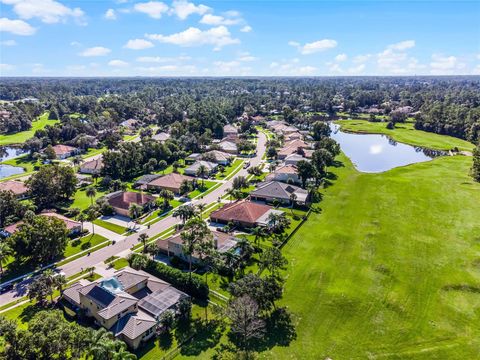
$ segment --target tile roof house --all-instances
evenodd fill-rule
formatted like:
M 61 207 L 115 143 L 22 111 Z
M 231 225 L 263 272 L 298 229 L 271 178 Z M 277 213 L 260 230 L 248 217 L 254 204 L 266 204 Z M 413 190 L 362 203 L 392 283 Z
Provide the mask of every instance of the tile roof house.
M 270 206 L 245 200 L 240 200 L 233 203 L 224 205 L 223 207 L 215 211 L 210 214 L 210 220 L 215 223 L 226 224 L 232 222 L 237 225 L 242 227 L 249 228 L 257 226 L 263 226 L 267 225 L 266 220 L 271 213 L 282 212 L 275 210 Z
M 198 170 L 202 165 L 206 167 L 208 171 L 209 175 L 213 173 L 217 170 L 218 164 L 207 161 L 206 161 L 201 160 L 196 162 L 188 167 L 184 169 L 184 174 L 187 175 L 192 176 L 196 176 Z
M 185 260 L 188 261 L 188 257 L 184 254 L 183 247 L 183 241 L 180 233 L 177 233 L 165 240 L 161 239 L 157 240 L 156 244 L 159 250 L 165 253 L 169 256 L 176 256 Z M 229 251 L 236 247 L 238 241 L 235 237 L 228 234 L 216 231 L 212 231 L 212 233 L 215 249 L 220 253 L 224 253 Z M 192 262 L 199 262 L 200 260 L 197 254 L 195 252 L 192 256 Z
M 146 184 L 147 189 L 154 190 L 158 191 L 163 189 L 171 191 L 176 194 L 180 194 L 180 190 L 181 186 L 184 181 L 192 182 L 195 181 L 195 178 L 176 173 L 171 173 L 166 175 L 159 177 Z
M 237 137 L 238 135 L 238 131 L 236 127 L 230 124 L 228 124 L 223 127 L 223 136 L 226 137 Z
M 109 204 L 117 214 L 129 217 L 129 209 L 132 204 L 136 204 L 145 208 L 150 207 L 155 202 L 155 197 L 150 195 L 136 192 L 128 192 L 119 191 L 106 195 L 106 199 Z
M 100 174 L 104 166 L 102 158 L 101 157 L 96 159 L 84 162 L 80 166 L 79 172 L 81 173 L 88 174 Z
M 293 153 L 293 154 L 288 155 L 284 160 L 285 165 L 298 165 L 296 164 L 300 161 L 308 161 L 306 158 L 301 155 L 297 153 Z
M 81 230 L 81 223 L 68 218 L 60 214 L 53 212 L 44 212 L 39 214 L 42 216 L 53 217 L 63 221 L 67 229 L 70 233 L 72 235 L 78 234 Z M 20 226 L 25 222 L 20 221 L 5 227 L 3 230 L 3 235 L 9 236 L 16 232 Z
M 250 193 L 250 198 L 253 200 L 258 200 L 268 202 L 272 202 L 276 200 L 283 204 L 292 204 L 292 196 L 296 197 L 295 198 L 294 203 L 305 205 L 309 202 L 308 201 L 309 195 L 307 191 L 297 186 L 288 184 L 282 182 L 276 181 L 270 181 L 258 185 L 257 189 Z
M 0 182 L 0 191 L 10 191 L 19 199 L 23 199 L 27 197 L 29 189 L 28 188 L 23 182 L 15 180 L 6 180 L 8 181 Z
M 290 182 L 297 184 L 301 184 L 301 180 L 298 174 L 298 173 L 297 169 L 295 165 L 285 165 L 278 168 L 272 173 L 268 175 L 267 174 L 266 180 L 269 181 L 279 181 L 287 183 Z
M 198 153 L 193 153 L 191 154 L 185 158 L 185 164 L 192 164 L 197 161 L 202 159 L 202 154 Z
M 238 152 L 238 148 L 236 143 L 235 142 L 228 139 L 224 139 L 218 143 L 219 148 L 223 151 L 227 153 L 233 154 L 237 154 Z
M 289 155 L 296 153 L 301 150 L 310 148 L 309 144 L 302 140 L 301 140 L 296 139 L 286 143 L 283 148 L 278 151 L 277 156 L 278 159 L 282 160 L 286 158 Z
M 212 150 L 202 154 L 202 159 L 207 161 L 211 159 L 212 159 L 212 161 L 220 165 L 228 165 L 234 156 L 233 154 L 228 153 L 216 150 Z
M 156 179 L 157 179 L 163 175 L 159 174 L 147 174 L 142 176 L 135 181 L 133 185 L 136 188 L 145 189 L 147 188 L 147 184 Z
M 72 156 L 76 155 L 79 153 L 79 149 L 76 148 L 68 145 L 59 144 L 52 147 L 56 155 L 57 159 L 65 159 Z
M 189 298 L 189 296 L 173 287 L 168 283 L 156 278 L 145 272 L 127 268 L 109 278 L 104 278 L 96 282 L 90 282 L 86 280 L 81 280 L 64 290 L 62 297 L 76 309 L 81 309 L 87 317 L 91 317 L 99 325 L 113 332 L 116 337 L 126 342 L 132 349 L 136 349 L 143 343 L 153 337 L 161 315 L 168 310 L 176 311 L 177 305 L 181 300 Z

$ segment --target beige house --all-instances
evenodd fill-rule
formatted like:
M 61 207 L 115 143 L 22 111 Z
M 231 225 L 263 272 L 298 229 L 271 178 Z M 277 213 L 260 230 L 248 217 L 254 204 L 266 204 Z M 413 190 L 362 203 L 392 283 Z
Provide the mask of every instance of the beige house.
M 143 343 L 153 337 L 161 315 L 166 311 L 175 311 L 178 304 L 181 300 L 189 298 L 186 294 L 174 288 L 170 284 L 152 276 L 148 273 L 128 268 L 117 273 L 112 278 L 105 278 L 95 282 L 90 282 L 86 280 L 81 280 L 65 290 L 62 297 L 77 310 L 82 312 L 88 317 L 94 319 L 95 323 L 113 332 L 116 337 L 126 342 L 130 348 L 136 349 Z

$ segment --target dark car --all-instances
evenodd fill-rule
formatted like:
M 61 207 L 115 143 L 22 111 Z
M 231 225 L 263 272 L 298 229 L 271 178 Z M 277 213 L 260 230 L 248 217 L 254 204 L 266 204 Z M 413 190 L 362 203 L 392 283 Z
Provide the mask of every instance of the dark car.
M 10 291 L 13 290 L 14 286 L 14 284 L 12 283 L 5 285 L 0 288 L 0 294 L 2 294 Z

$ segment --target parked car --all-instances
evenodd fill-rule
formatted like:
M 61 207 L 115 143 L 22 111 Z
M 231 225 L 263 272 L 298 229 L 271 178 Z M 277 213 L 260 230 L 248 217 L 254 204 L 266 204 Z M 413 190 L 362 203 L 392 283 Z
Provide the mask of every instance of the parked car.
M 247 168 L 251 165 L 250 162 L 245 162 L 243 167 L 244 167 L 245 170 Z
M 5 285 L 0 288 L 0 294 L 6 293 L 7 292 L 13 290 L 14 286 L 14 284 L 12 283 L 8 283 L 10 284 Z

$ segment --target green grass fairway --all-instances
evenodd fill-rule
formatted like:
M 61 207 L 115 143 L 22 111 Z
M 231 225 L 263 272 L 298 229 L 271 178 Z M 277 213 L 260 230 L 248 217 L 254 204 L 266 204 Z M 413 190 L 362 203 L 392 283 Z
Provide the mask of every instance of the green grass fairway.
M 276 347 L 261 354 L 272 359 L 357 359 L 473 359 L 479 356 L 480 340 L 480 184 L 474 184 L 467 174 L 472 161 L 470 157 L 445 157 L 377 174 L 358 173 L 347 158 L 342 155 L 340 159 L 345 166 L 331 170 L 339 177 L 324 192 L 320 213 L 314 213 L 292 238 L 283 251 L 290 261 L 283 303 L 295 314 L 297 323 L 297 339 L 287 347 Z
M 60 121 L 56 120 L 48 120 L 48 112 L 40 116 L 39 116 L 38 120 L 32 122 L 32 126 L 30 130 L 19 132 L 12 134 L 4 134 L 0 135 L 0 145 L 7 145 L 24 143 L 25 141 L 34 136 L 35 131 L 43 128 L 48 125 L 53 125 Z
M 337 124 L 341 125 L 341 130 L 363 133 L 371 133 L 384 134 L 389 136 L 396 141 L 417 146 L 421 146 L 437 150 L 449 150 L 456 146 L 460 150 L 473 151 L 474 145 L 464 140 L 456 138 L 423 131 L 415 130 L 412 123 L 400 123 L 396 124 L 396 128 L 392 130 L 386 129 L 386 123 L 376 122 L 376 123 L 358 119 L 356 120 L 344 120 L 336 121 Z

